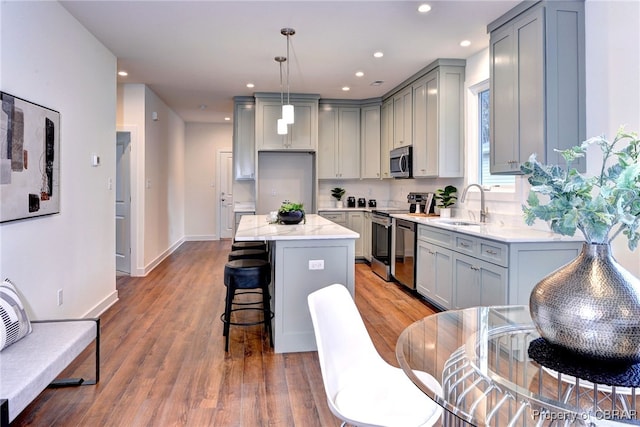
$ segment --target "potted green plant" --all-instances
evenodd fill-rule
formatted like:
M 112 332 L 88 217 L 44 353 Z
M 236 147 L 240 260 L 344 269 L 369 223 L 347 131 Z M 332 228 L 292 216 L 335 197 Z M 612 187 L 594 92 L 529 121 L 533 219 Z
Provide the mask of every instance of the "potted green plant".
M 278 211 L 278 219 L 280 223 L 285 224 L 297 224 L 302 221 L 306 221 L 305 214 L 302 203 L 284 202 L 280 207 Z
M 335 205 L 337 208 L 341 207 L 341 200 L 345 193 L 346 192 L 344 188 L 336 187 L 332 189 L 331 188 L 331 193 L 332 197 L 336 199 Z
M 610 241 L 620 234 L 627 236 L 629 249 L 634 251 L 640 239 L 640 166 L 639 162 L 640 144 L 637 133 L 627 132 L 621 127 L 611 143 L 603 137 L 592 138 L 575 147 L 560 152 L 566 163 L 566 170 L 556 165 L 542 165 L 533 154 L 520 168 L 527 177 L 532 189 L 523 208 L 525 222 L 531 226 L 537 218 L 546 221 L 554 232 L 571 236 L 580 229 L 586 242 L 577 258 L 541 280 L 534 288 L 530 297 L 530 312 L 540 334 L 546 341 L 589 357 L 640 362 L 640 280 L 628 272 L 613 259 L 610 252 Z M 588 147 L 593 144 L 598 145 L 603 153 L 599 175 L 588 176 L 577 171 L 571 164 L 576 158 L 584 157 Z M 543 195 L 542 201 L 537 194 Z
M 448 185 L 442 189 L 436 190 L 435 197 L 436 201 L 437 201 L 436 205 L 439 209 L 439 213 L 441 217 L 447 218 L 451 216 L 451 206 L 454 205 L 457 199 L 457 187 L 450 185 Z

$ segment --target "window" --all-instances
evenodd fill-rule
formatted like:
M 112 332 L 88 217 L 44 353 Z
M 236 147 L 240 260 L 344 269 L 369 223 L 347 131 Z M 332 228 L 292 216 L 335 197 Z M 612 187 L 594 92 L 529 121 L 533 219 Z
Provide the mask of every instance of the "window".
M 478 105 L 478 141 L 479 147 L 478 182 L 483 186 L 490 187 L 494 186 L 503 187 L 507 186 L 512 187 L 515 183 L 515 177 L 512 175 L 492 175 L 490 172 L 490 92 L 488 88 L 477 93 Z

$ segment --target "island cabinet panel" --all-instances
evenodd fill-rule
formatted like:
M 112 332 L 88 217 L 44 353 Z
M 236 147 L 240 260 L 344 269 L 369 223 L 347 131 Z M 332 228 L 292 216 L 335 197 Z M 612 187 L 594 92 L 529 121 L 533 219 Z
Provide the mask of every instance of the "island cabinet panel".
M 462 232 L 449 230 L 434 226 L 418 224 L 418 253 L 416 271 L 417 291 L 431 302 L 444 309 L 492 305 L 527 305 L 532 288 L 544 277 L 578 256 L 582 246 L 581 241 L 557 241 L 552 238 L 548 241 L 520 242 L 511 242 L 499 241 Z
M 233 152 L 234 174 L 236 180 L 251 180 L 255 179 L 255 102 L 253 97 L 236 97 L 234 100 L 234 116 L 233 139 Z
M 274 312 L 281 314 L 274 317 L 275 353 L 306 351 L 316 350 L 313 328 L 308 308 L 307 297 L 310 293 L 334 283 L 344 284 L 353 296 L 355 291 L 354 266 L 354 239 L 335 239 L 333 240 L 278 240 L 275 245 L 274 292 L 273 298 Z M 310 261 L 323 261 L 323 269 L 310 269 Z
M 584 27 L 584 3 L 580 1 L 542 1 L 528 8 L 519 4 L 518 10 L 526 9 L 517 14 L 511 12 L 490 24 L 490 67 L 491 173 L 520 174 L 520 166 L 534 152 L 542 163 L 565 164 L 561 157 L 554 149 L 564 149 L 580 144 L 585 138 L 586 121 Z M 586 165 L 584 159 L 579 159 L 574 166 L 583 172 Z
M 463 124 L 464 112 L 463 93 L 465 66 L 465 60 L 440 60 L 431 65 L 436 67 L 412 85 L 413 95 L 413 177 L 460 177 L 464 176 L 463 165 Z M 438 65 L 442 63 L 451 65 Z
M 255 140 L 256 150 L 288 150 L 315 151 L 317 147 L 318 131 L 318 95 L 297 95 L 291 98 L 291 102 L 294 106 L 295 122 L 288 126 L 288 132 L 285 136 L 277 134 L 277 122 L 282 116 L 282 105 L 280 99 L 280 94 L 256 94 Z

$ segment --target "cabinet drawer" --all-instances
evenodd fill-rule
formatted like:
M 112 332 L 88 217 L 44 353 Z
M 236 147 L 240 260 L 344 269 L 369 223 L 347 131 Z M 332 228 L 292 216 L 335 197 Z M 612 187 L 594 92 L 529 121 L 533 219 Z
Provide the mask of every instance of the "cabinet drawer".
M 464 253 L 471 255 L 475 255 L 477 250 L 478 244 L 478 240 L 472 237 L 466 235 L 460 234 L 454 234 L 454 249 L 459 252 Z
M 452 236 L 452 232 L 438 228 L 420 225 L 418 227 L 418 239 L 436 244 L 444 247 L 451 248 L 453 239 Z
M 347 222 L 346 212 L 337 212 L 325 211 L 321 211 L 317 213 L 323 217 L 333 222 L 343 225 L 345 225 Z
M 506 267 L 507 267 L 507 259 L 508 249 L 507 245 L 502 244 L 497 242 L 484 240 L 479 240 L 479 257 L 484 260 Z

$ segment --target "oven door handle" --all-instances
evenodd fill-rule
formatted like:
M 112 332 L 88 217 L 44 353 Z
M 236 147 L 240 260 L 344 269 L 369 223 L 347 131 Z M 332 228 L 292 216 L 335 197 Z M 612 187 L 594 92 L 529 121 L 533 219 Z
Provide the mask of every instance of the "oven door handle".
M 374 218 L 372 218 L 372 222 L 375 224 L 380 225 L 387 229 L 391 227 L 391 224 L 389 224 L 385 222 L 379 221 Z

